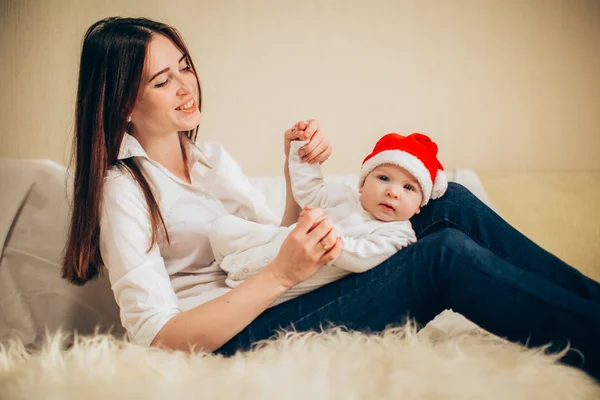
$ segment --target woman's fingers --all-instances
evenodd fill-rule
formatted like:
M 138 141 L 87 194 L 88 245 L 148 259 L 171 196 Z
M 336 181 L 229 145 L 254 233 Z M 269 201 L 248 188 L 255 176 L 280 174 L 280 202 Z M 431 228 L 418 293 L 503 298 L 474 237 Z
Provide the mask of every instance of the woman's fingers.
M 309 137 L 305 130 L 300 136 L 305 140 L 309 140 L 310 141 L 299 149 L 299 155 L 303 158 L 310 155 L 315 149 L 324 139 L 324 135 L 319 131 L 315 134 Z
M 325 252 L 321 258 L 322 263 L 327 263 L 334 260 L 338 258 L 343 250 L 343 238 L 339 235 L 336 240 L 334 245 L 326 252 Z
M 323 210 L 319 208 L 309 209 L 305 208 L 302 212 L 303 214 L 299 218 L 296 228 L 301 235 L 306 235 L 305 242 L 309 249 L 319 246 L 320 250 L 327 251 L 334 245 L 335 240 L 338 236 L 336 231 L 333 229 L 331 220 L 325 216 Z M 318 244 L 323 240 L 324 244 Z
M 307 243 L 310 249 L 311 248 L 318 246 L 320 247 L 320 250 L 327 251 L 319 243 L 329 234 L 333 227 L 330 218 L 325 218 L 316 223 L 312 230 L 309 232 L 308 237 Z
M 299 133 L 299 137 L 305 140 L 309 140 L 309 142 L 299 149 L 299 154 L 303 162 L 315 163 L 316 162 L 322 163 L 328 159 L 331 153 L 331 144 L 326 134 L 320 129 L 318 127 L 314 134 L 311 135 L 308 129 Z
M 311 230 L 312 231 L 317 222 L 318 222 L 323 218 L 324 214 L 323 210 L 319 208 L 313 208 L 315 209 L 306 210 L 306 209 L 301 212 L 305 213 L 299 217 L 297 225 L 295 229 L 296 229 L 304 234 L 308 234 Z
M 339 236 L 335 228 L 333 228 L 318 242 L 318 246 L 320 246 L 323 252 L 323 253 L 327 252 L 333 248 L 334 247 Z
M 304 129 L 308 137 L 308 139 L 311 139 L 315 133 L 319 130 L 320 126 L 320 122 L 316 119 L 312 119 L 307 121 L 308 124 L 305 129 Z
M 315 163 L 324 163 L 330 156 L 332 152 L 332 146 L 327 146 L 324 151 L 308 162 Z
M 328 140 L 325 139 L 317 143 L 314 147 L 311 152 L 302 157 L 302 161 L 310 163 L 323 162 L 328 158 L 331 153 L 331 147 L 329 144 Z
M 299 219 L 297 225 L 284 241 L 277 256 L 277 262 L 270 265 L 277 269 L 286 285 L 290 287 L 310 277 L 325 264 L 336 259 L 342 250 L 343 244 L 342 239 L 332 227 L 330 219 L 325 217 L 324 211 L 319 208 L 304 207 L 303 214 Z

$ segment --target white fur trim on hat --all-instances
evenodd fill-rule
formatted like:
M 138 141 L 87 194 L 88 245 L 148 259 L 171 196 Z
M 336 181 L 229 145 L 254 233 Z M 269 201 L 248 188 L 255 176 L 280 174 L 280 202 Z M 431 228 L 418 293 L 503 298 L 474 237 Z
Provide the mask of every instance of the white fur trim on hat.
M 435 180 L 433 184 L 431 199 L 435 199 L 439 198 L 446 192 L 448 184 L 447 177 L 446 173 L 442 170 L 438 170 L 436 174 Z
M 363 186 L 367 175 L 380 165 L 388 163 L 396 165 L 405 169 L 413 176 L 417 179 L 423 193 L 422 207 L 426 205 L 431 197 L 433 185 L 430 174 L 422 161 L 415 156 L 407 152 L 398 150 L 386 150 L 380 152 L 365 162 L 361 169 L 359 181 L 359 187 Z M 437 175 L 440 176 L 439 172 L 444 172 L 440 170 Z

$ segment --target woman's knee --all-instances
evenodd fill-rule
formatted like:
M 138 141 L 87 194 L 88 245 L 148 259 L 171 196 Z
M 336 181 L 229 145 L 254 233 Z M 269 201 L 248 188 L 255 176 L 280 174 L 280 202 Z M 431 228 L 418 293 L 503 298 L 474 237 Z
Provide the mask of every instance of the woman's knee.
M 444 228 L 428 236 L 427 239 L 432 241 L 429 247 L 432 249 L 435 263 L 440 266 L 447 266 L 456 264 L 456 258 L 460 259 L 462 257 L 469 257 L 469 254 L 473 252 L 473 247 L 478 245 L 466 234 L 459 229 L 451 228 Z
M 472 246 L 479 246 L 466 234 L 458 229 L 449 227 L 440 229 L 420 239 L 415 243 L 406 248 L 401 250 L 393 256 L 393 260 L 391 264 L 396 264 L 401 263 L 411 266 L 411 264 L 428 267 L 435 266 L 446 266 L 450 264 L 453 259 L 465 257 L 469 257 L 469 253 L 474 251 Z
M 446 192 L 440 199 L 453 200 L 464 201 L 465 199 L 469 199 L 476 198 L 472 192 L 467 188 L 461 184 L 456 182 L 449 182 Z
M 477 203 L 481 203 L 477 197 L 468 189 L 464 186 L 455 182 L 449 182 L 448 187 L 444 195 L 439 198 L 430 201 L 423 209 L 423 211 L 429 211 L 429 213 L 416 214 L 412 219 L 417 220 L 430 213 L 435 213 L 449 208 L 453 209 L 457 207 L 462 208 L 468 208 L 475 207 Z

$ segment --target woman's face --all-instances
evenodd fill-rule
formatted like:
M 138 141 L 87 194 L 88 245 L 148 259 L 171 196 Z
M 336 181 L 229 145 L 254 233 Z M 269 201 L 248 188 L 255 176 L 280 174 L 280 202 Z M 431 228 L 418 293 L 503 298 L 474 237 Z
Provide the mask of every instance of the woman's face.
M 187 56 L 182 53 L 169 38 L 160 34 L 154 34 L 149 46 L 137 100 L 131 117 L 132 133 L 137 136 L 161 136 L 178 131 L 186 131 L 194 129 L 199 125 L 201 117 L 198 107 L 199 98 L 197 77 L 188 62 Z

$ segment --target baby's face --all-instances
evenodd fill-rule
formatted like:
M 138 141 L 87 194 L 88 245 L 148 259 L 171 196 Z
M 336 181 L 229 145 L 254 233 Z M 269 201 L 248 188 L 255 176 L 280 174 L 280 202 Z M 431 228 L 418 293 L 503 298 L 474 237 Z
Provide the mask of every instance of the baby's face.
M 393 164 L 382 164 L 369 173 L 366 178 L 364 185 L 359 190 L 361 203 L 363 208 L 377 219 L 384 222 L 397 221 L 407 221 L 414 215 L 420 213 L 420 207 L 423 197 L 421 188 L 417 180 L 403 168 Z

